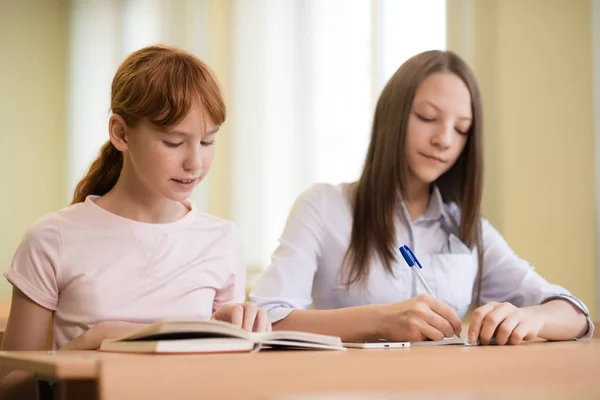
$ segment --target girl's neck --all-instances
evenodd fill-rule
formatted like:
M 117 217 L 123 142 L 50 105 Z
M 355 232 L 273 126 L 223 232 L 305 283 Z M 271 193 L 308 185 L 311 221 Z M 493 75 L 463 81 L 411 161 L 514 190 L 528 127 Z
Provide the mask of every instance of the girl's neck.
M 130 182 L 122 173 L 116 184 L 107 194 L 96 200 L 96 204 L 108 211 L 121 217 L 140 222 L 157 224 L 174 222 L 184 217 L 190 211 L 185 205 L 180 202 L 170 200 L 158 195 L 138 183 Z
M 411 182 L 404 201 L 407 210 L 411 221 L 415 221 L 424 214 L 429 204 L 431 184 Z

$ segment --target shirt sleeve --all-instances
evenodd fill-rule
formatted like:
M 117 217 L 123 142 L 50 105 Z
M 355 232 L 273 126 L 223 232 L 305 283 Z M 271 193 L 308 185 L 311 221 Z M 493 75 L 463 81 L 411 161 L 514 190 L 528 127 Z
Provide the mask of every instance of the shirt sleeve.
M 227 234 L 227 252 L 230 266 L 227 280 L 223 287 L 217 290 L 213 305 L 213 310 L 216 310 L 225 304 L 232 303 L 240 303 L 245 301 L 246 295 L 246 275 L 247 271 L 240 231 L 233 223 L 231 223 L 229 231 Z
M 583 302 L 573 296 L 563 287 L 549 283 L 541 275 L 534 271 L 533 267 L 515 254 L 501 235 L 487 220 L 482 220 L 482 231 L 484 250 L 483 273 L 482 277 L 481 300 L 483 304 L 491 301 L 504 302 L 509 302 L 518 307 L 523 307 L 541 304 L 557 299 L 562 299 L 570 302 L 584 313 L 588 322 L 588 330 L 584 336 L 577 339 L 588 339 L 593 336 L 594 326 L 587 308 Z
M 295 309 L 305 309 L 312 304 L 312 294 L 313 282 L 322 250 L 323 222 L 319 210 L 323 210 L 319 203 L 320 195 L 318 187 L 314 186 L 299 197 L 295 202 L 289 215 L 283 232 L 279 240 L 279 244 L 272 257 L 271 263 L 250 294 L 250 299 L 267 311 L 271 324 L 286 317 Z
M 50 310 L 56 310 L 59 296 L 59 266 L 61 254 L 61 240 L 60 233 L 56 219 L 51 217 L 47 217 L 38 222 L 27 231 L 14 256 L 9 270 L 4 275 L 9 282 L 36 303 Z

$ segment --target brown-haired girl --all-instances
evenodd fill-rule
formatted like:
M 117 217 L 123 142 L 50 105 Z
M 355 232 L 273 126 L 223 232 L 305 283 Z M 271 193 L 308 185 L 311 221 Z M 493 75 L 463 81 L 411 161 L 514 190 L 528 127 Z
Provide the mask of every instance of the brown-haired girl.
M 345 340 L 386 339 L 404 341 L 440 340 L 461 333 L 461 320 L 473 302 L 482 305 L 474 311 L 469 327 L 468 338 L 487 345 L 493 337 L 497 344 L 516 344 L 535 337 L 557 340 L 591 337 L 594 329 L 585 306 L 565 289 L 547 282 L 525 261 L 514 254 L 502 237 L 480 214 L 483 185 L 482 112 L 480 92 L 473 73 L 466 63 L 452 52 L 430 51 L 415 55 L 401 66 L 386 85 L 376 106 L 370 143 L 361 177 L 357 182 L 337 185 L 317 184 L 301 195 L 295 203 L 269 267 L 251 294 L 251 298 L 267 311 L 274 330 L 303 330 L 340 336 Z M 437 297 L 429 296 L 398 253 L 401 245 L 410 245 L 423 266 L 422 272 Z

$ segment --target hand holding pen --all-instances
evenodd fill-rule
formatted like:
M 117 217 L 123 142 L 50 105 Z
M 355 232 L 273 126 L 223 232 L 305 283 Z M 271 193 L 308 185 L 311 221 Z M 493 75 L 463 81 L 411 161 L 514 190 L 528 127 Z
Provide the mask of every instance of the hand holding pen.
M 428 294 L 422 294 L 406 300 L 390 304 L 365 306 L 368 307 L 368 314 L 373 322 L 373 333 L 379 338 L 394 341 L 409 341 L 414 342 L 428 340 L 438 341 L 456 334 L 460 334 L 462 327 L 460 318 L 452 308 L 443 302 Z
M 421 294 L 407 300 L 382 306 L 376 305 L 380 309 L 376 313 L 380 318 L 378 337 L 394 341 L 409 341 L 414 342 L 428 340 L 438 341 L 459 333 L 462 328 L 461 321 L 452 308 L 438 299 L 426 294 Z
M 448 317 L 447 322 L 453 326 L 455 335 L 459 337 L 462 327 L 460 320 L 454 311 L 444 303 L 440 302 L 421 272 L 422 266 L 412 251 L 408 246 L 404 245 L 399 249 L 404 259 L 416 277 L 432 299 L 439 309 L 440 307 L 440 303 L 446 307 L 441 307 L 442 314 L 438 314 L 440 318 Z M 436 325 L 444 325 L 442 321 L 434 317 L 430 320 L 438 322 Z M 454 336 L 446 334 L 446 337 Z M 451 313 L 447 312 L 450 308 Z

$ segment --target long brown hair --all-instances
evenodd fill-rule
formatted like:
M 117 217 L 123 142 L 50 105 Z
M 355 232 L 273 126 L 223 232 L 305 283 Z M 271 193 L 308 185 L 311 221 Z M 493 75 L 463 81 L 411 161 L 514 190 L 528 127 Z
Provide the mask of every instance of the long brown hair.
M 162 127 L 175 125 L 185 118 L 195 101 L 199 102 L 206 116 L 216 125 L 221 125 L 226 117 L 226 110 L 218 82 L 210 68 L 195 56 L 180 49 L 163 45 L 144 47 L 132 53 L 120 65 L 112 81 L 111 96 L 111 113 L 121 116 L 129 127 L 135 127 L 141 119 L 145 118 L 154 125 Z M 83 202 L 88 195 L 104 195 L 113 188 L 119 177 L 123 163 L 123 155 L 108 140 L 103 146 L 98 157 L 91 165 L 85 177 L 78 183 L 73 196 L 72 204 Z
M 464 82 L 470 91 L 472 107 L 472 122 L 465 147 L 455 164 L 435 182 L 441 192 L 444 202 L 455 202 L 461 210 L 457 236 L 469 247 L 477 246 L 479 266 L 477 293 L 480 292 L 483 251 L 482 246 L 480 213 L 483 185 L 482 107 L 480 93 L 474 74 L 467 64 L 457 55 L 448 51 L 427 51 L 410 58 L 397 70 L 386 85 L 377 103 L 373 123 L 370 143 L 360 179 L 355 183 L 351 196 L 354 215 L 350 243 L 344 259 L 344 266 L 347 286 L 362 280 L 368 275 L 370 262 L 376 257 L 381 261 L 386 271 L 392 275 L 392 265 L 396 260 L 397 254 L 394 217 L 400 196 L 406 199 L 409 171 L 407 160 L 405 156 L 407 125 L 416 91 L 420 83 L 433 73 L 442 72 L 453 73 Z

